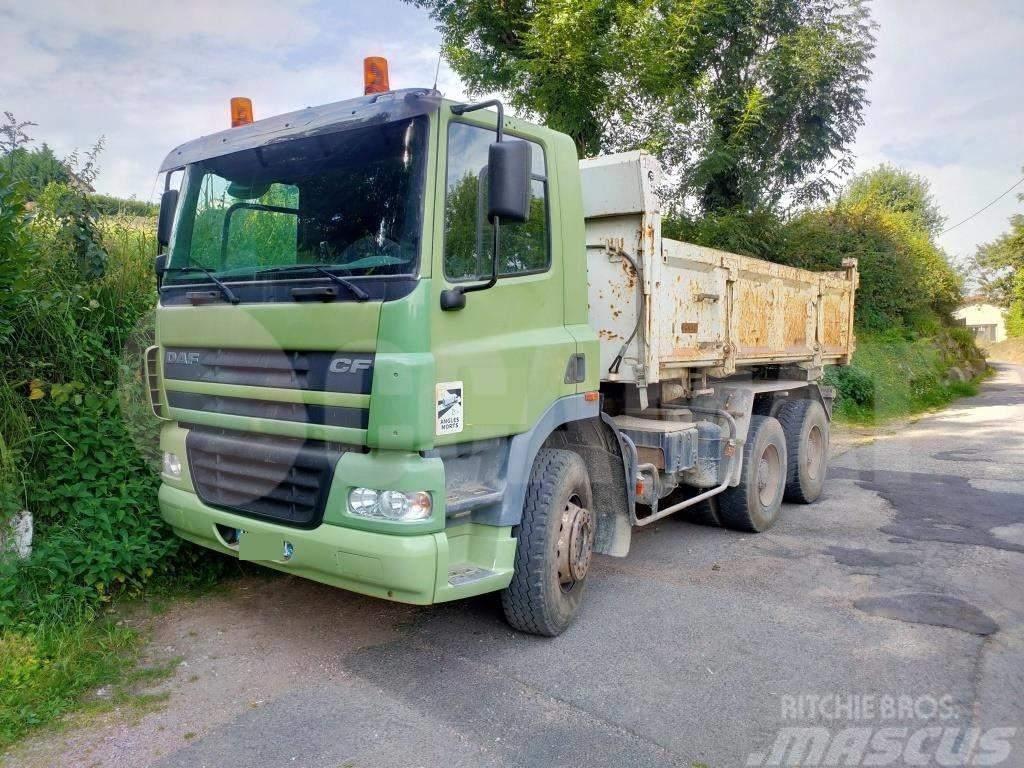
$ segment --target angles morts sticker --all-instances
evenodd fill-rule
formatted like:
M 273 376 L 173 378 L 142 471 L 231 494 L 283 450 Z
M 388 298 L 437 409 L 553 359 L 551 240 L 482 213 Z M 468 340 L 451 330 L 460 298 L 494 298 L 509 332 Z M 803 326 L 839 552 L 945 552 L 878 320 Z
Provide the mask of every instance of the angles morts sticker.
M 435 400 L 436 406 L 436 435 L 443 435 L 459 433 L 463 430 L 463 381 L 437 383 Z

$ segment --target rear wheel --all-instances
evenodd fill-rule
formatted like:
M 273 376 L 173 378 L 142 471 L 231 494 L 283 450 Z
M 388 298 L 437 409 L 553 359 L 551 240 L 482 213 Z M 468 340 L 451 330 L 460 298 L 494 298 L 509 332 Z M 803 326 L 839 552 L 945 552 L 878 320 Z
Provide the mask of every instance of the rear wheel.
M 593 500 L 589 477 L 583 461 L 577 454 L 566 450 L 542 449 L 535 460 L 528 485 L 521 524 L 516 528 L 517 547 L 512 582 L 502 593 L 502 603 L 507 621 L 516 629 L 539 635 L 556 636 L 567 628 L 577 613 L 582 600 L 593 549 L 595 522 L 592 512 Z
M 788 462 L 785 495 L 786 500 L 802 503 L 813 503 L 821 494 L 825 481 L 830 433 L 828 420 L 823 407 L 818 401 L 801 399 L 784 402 L 777 415 L 785 435 L 788 453 Z
M 787 466 L 787 452 L 785 436 L 778 420 L 772 417 L 756 415 L 751 417 L 747 438 L 744 447 L 740 483 L 716 496 L 718 517 L 724 527 L 749 532 L 762 532 L 773 525 L 778 516 L 784 494 Z

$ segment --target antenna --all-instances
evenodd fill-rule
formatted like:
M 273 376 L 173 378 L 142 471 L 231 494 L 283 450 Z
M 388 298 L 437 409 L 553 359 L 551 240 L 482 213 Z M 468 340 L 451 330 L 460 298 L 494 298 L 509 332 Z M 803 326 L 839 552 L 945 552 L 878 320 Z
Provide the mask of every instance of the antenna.
M 438 60 L 435 72 L 435 78 L 432 90 L 437 90 L 437 85 L 442 56 L 442 52 L 443 51 L 439 50 Z

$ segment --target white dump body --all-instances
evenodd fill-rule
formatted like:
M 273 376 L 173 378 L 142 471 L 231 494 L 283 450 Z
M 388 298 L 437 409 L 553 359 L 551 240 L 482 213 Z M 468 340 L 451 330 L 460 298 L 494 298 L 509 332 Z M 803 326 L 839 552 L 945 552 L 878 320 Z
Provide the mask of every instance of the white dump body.
M 663 238 L 657 190 L 662 172 L 656 159 L 640 151 L 581 161 L 581 170 L 588 256 L 589 321 L 601 338 L 602 380 L 654 383 L 686 378 L 691 369 L 700 369 L 716 376 L 727 376 L 746 365 L 795 364 L 814 370 L 825 364 L 847 364 L 854 350 L 853 309 L 858 277 L 855 260 L 844 262 L 842 271 L 817 273 Z M 636 324 L 641 287 L 643 308 L 640 326 L 627 349 L 617 375 L 608 371 Z M 639 287 L 636 274 L 623 254 L 632 257 L 639 268 Z

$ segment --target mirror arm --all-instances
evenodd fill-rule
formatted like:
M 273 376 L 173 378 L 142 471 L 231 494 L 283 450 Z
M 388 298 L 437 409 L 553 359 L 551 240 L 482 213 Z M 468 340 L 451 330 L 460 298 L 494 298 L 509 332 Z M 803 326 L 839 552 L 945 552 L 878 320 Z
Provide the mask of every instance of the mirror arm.
M 495 107 L 497 111 L 496 141 L 499 142 L 503 141 L 504 108 L 502 102 L 496 99 L 493 99 L 471 104 L 458 104 L 452 105 L 451 110 L 453 114 L 460 115 L 470 112 L 476 111 L 490 107 Z
M 441 294 L 441 309 L 447 311 L 462 309 L 466 303 L 465 294 L 472 292 L 490 289 L 496 285 L 498 277 L 498 260 L 500 249 L 500 217 L 493 217 L 493 244 L 491 264 L 491 274 L 487 282 L 464 286 L 457 286 L 453 288 L 443 290 Z M 503 139 L 504 108 L 501 100 L 493 99 L 472 104 L 456 104 L 451 107 L 452 114 L 459 115 L 495 106 L 497 112 L 496 141 L 500 143 Z

